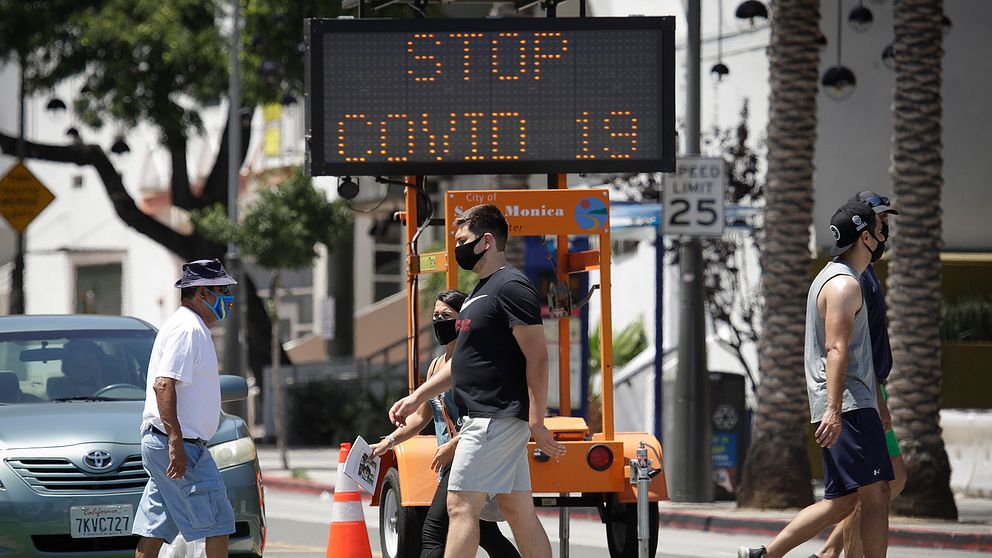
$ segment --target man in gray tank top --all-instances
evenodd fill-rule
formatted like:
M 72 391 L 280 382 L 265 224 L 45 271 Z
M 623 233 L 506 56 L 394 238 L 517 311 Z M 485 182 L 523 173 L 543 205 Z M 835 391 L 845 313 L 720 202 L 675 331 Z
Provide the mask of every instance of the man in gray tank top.
M 833 258 L 814 279 L 807 300 L 805 351 L 805 369 L 811 416 L 817 443 L 821 446 L 824 469 L 824 499 L 801 511 L 767 547 L 741 547 L 738 558 L 781 558 L 794 548 L 811 539 L 852 512 L 860 500 L 862 507 L 861 534 L 865 558 L 883 558 L 887 551 L 889 481 L 893 479 L 892 467 L 885 446 L 884 431 L 878 410 L 871 344 L 866 309 L 859 278 L 882 243 L 881 222 L 870 207 L 862 203 L 848 202 L 836 211 L 831 220 L 830 230 L 835 242 L 830 254 Z

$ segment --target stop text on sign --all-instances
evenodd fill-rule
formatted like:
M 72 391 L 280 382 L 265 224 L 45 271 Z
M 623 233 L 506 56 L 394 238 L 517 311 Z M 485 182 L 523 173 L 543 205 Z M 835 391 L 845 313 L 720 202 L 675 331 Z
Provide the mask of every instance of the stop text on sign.
M 530 80 L 537 81 L 541 79 L 541 65 L 563 60 L 568 52 L 568 39 L 560 32 L 535 32 L 529 33 L 506 32 L 494 34 L 490 39 L 483 33 L 414 33 L 408 42 L 406 51 L 411 60 L 407 73 L 416 82 L 433 82 L 450 73 L 465 81 L 489 77 L 486 72 L 491 73 L 497 80 Z M 480 56 L 486 60 L 481 68 L 471 62 Z
M 308 163 L 311 174 L 479 174 L 502 172 L 595 172 L 663 170 L 674 167 L 674 25 L 669 18 L 599 18 L 552 20 L 433 20 L 423 21 L 309 20 L 308 25 Z

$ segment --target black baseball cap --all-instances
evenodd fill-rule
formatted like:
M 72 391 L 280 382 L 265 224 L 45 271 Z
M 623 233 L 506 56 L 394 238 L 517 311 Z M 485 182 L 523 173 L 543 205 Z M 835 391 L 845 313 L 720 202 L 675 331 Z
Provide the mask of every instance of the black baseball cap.
M 889 214 L 899 215 L 898 211 L 892 208 L 891 203 L 889 198 L 881 195 L 875 191 L 866 190 L 856 194 L 849 199 L 849 202 L 858 202 L 866 204 L 873 208 L 876 214 L 890 213 Z
M 217 286 L 236 285 L 237 283 L 226 271 L 224 267 L 219 260 L 215 259 L 206 259 L 193 261 L 183 264 L 182 275 L 180 279 L 175 283 L 175 288 L 183 288 L 197 286 Z
M 876 214 L 874 209 L 864 202 L 847 202 L 836 211 L 831 219 L 830 229 L 835 243 L 829 254 L 833 257 L 839 256 L 849 250 L 857 241 L 861 232 L 874 226 L 876 221 Z

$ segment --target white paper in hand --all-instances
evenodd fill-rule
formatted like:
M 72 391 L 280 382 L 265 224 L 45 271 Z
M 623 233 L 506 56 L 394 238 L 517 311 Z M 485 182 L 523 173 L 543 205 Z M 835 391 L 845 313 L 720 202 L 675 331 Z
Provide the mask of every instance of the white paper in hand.
M 348 456 L 344 465 L 344 473 L 358 484 L 364 490 L 371 494 L 374 493 L 378 476 L 381 457 L 372 457 L 372 451 L 369 445 L 360 435 L 353 443 Z

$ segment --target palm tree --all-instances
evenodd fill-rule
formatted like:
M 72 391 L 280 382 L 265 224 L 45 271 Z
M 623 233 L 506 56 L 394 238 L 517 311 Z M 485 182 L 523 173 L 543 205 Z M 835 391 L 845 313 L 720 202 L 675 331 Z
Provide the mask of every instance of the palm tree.
M 890 330 L 893 359 L 890 408 L 908 472 L 907 485 L 891 508 L 898 514 L 957 519 L 957 509 L 949 486 L 950 468 L 939 425 L 941 366 L 939 327 L 940 307 L 942 224 L 940 206 L 942 183 L 941 102 L 942 38 L 943 0 L 896 0 L 894 7 L 895 40 L 893 45 L 896 74 L 893 107 L 894 129 L 890 172 L 892 187 L 900 213 L 888 281 Z
M 761 287 L 765 302 L 762 314 L 762 335 L 759 341 L 759 362 L 761 382 L 758 388 L 753 440 L 745 462 L 738 500 L 739 506 L 769 508 L 803 507 L 813 502 L 805 443 L 809 415 L 804 378 L 804 320 L 810 258 L 808 245 L 812 218 L 813 153 L 816 136 L 816 104 L 819 64 L 820 0 L 778 0 L 771 3 L 771 36 L 768 52 L 770 64 L 770 109 L 768 129 L 768 159 Z

